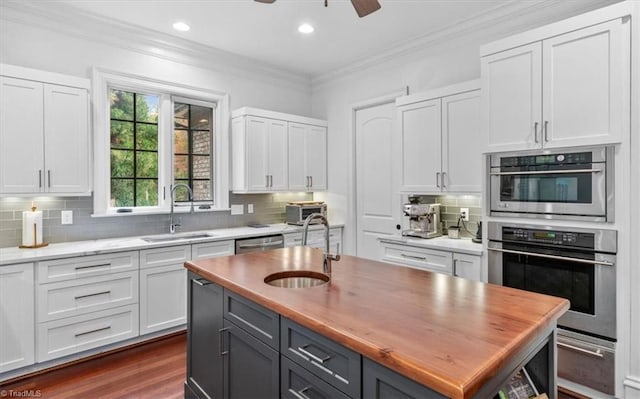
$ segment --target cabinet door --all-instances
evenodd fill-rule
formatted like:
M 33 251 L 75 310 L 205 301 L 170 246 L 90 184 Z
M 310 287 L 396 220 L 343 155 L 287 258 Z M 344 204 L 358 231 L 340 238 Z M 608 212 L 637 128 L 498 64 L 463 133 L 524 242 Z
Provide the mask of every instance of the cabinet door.
M 621 19 L 618 19 L 548 39 L 543 42 L 543 138 L 545 147 L 561 147 L 565 146 L 603 144 L 620 142 L 625 124 L 624 120 L 628 118 L 629 88 L 629 58 L 624 54 L 628 52 L 628 33 Z
M 474 91 L 442 98 L 442 129 L 443 133 L 442 156 L 443 190 L 450 192 L 482 192 L 482 149 L 486 142 L 480 128 L 480 90 Z
M 309 183 L 311 191 L 327 190 L 327 128 L 318 126 L 309 126 L 306 137 L 305 147 L 306 167 L 307 174 L 310 179 Z
M 224 398 L 252 399 L 275 398 L 280 398 L 279 375 L 279 353 L 266 345 L 229 321 L 225 320 L 224 349 Z
M 308 189 L 308 172 L 306 166 L 306 140 L 308 125 L 296 123 L 288 123 L 288 164 L 289 190 L 304 191 Z
M 35 343 L 35 318 L 34 295 L 34 267 L 33 263 L 4 266 L 0 267 L 0 317 L 0 373 L 30 365 L 34 363 Z
M 379 399 L 410 399 L 425 398 L 436 399 L 445 397 L 432 390 L 397 373 L 381 365 L 363 357 L 362 395 L 364 398 Z
M 46 191 L 53 193 L 90 193 L 89 179 L 90 169 L 89 156 L 90 152 L 89 143 L 88 104 L 87 90 L 48 84 L 44 84 L 44 136 L 46 183 Z
M 0 77 L 0 193 L 39 193 L 43 188 L 44 169 L 43 162 L 44 157 L 43 142 L 43 84 L 41 83 L 5 77 Z
M 140 269 L 140 334 L 145 334 L 185 324 L 186 320 L 186 306 L 187 272 L 182 263 L 174 265 Z
M 287 137 L 287 124 L 285 121 L 271 120 L 269 126 L 269 132 L 267 140 L 268 156 L 268 173 L 270 177 L 270 185 L 269 190 L 274 191 L 288 191 L 288 160 Z
M 200 277 L 193 273 L 189 272 L 188 299 L 189 305 L 187 339 L 187 386 L 201 398 L 223 398 L 223 360 L 221 356 L 220 331 L 223 327 L 223 288 Z
M 485 130 L 485 134 L 488 140 L 488 150 L 493 151 L 532 149 L 541 147 L 542 93 L 541 69 L 542 65 L 542 45 L 538 42 L 487 56 L 481 59 L 483 119 L 482 126 Z
M 435 192 L 441 191 L 441 102 L 439 98 L 434 100 L 426 101 L 401 107 L 399 113 L 401 126 L 400 133 L 402 167 L 401 168 L 401 190 L 410 193 Z
M 481 281 L 481 257 L 472 255 L 453 253 L 453 275 L 471 280 L 477 281 Z
M 253 117 L 247 117 L 246 133 L 245 140 L 246 150 L 244 155 L 247 169 L 247 189 L 250 191 L 267 191 L 269 183 L 268 158 L 268 149 L 267 145 L 271 120 L 265 118 Z

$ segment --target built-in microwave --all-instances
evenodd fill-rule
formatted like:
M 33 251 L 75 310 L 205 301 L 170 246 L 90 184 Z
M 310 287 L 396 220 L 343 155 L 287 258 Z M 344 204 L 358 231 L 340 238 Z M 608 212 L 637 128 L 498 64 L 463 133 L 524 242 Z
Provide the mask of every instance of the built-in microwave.
M 550 150 L 493 154 L 489 156 L 490 214 L 494 216 L 507 216 L 598 221 L 613 221 L 614 213 L 613 161 L 614 155 L 614 147 L 598 147 L 596 148 Z

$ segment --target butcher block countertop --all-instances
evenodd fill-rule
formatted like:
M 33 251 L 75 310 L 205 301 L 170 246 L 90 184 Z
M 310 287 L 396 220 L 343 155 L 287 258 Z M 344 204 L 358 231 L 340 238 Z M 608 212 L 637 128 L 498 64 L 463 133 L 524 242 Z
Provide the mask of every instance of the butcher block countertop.
M 334 262 L 330 283 L 310 288 L 279 288 L 264 283 L 264 278 L 272 273 L 294 269 L 322 271 L 322 250 L 305 247 L 291 247 L 263 252 L 186 262 L 185 267 L 199 275 L 278 313 L 448 397 L 455 398 L 471 398 L 493 377 L 552 331 L 558 318 L 569 308 L 569 302 L 564 299 L 408 268 L 395 266 L 375 261 L 344 255 L 340 261 Z

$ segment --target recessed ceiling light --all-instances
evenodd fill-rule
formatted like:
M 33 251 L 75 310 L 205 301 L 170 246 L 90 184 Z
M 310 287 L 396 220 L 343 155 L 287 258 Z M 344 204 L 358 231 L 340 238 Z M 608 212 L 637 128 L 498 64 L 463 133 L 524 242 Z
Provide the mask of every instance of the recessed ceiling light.
M 187 24 L 183 22 L 176 22 L 172 25 L 174 29 L 180 31 L 185 32 L 190 30 L 190 26 Z
M 299 25 L 298 30 L 299 32 L 305 34 L 310 34 L 310 33 L 314 32 L 314 27 L 309 24 L 306 23 Z

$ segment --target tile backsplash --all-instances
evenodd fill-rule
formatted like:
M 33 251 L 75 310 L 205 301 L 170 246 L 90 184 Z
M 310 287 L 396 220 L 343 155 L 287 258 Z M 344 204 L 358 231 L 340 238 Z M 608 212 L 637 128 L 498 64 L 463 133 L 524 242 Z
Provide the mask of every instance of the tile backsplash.
M 481 197 L 472 195 L 443 195 L 439 196 L 427 195 L 420 195 L 420 203 L 430 204 L 437 203 L 441 204 L 440 210 L 441 212 L 441 220 L 443 224 L 443 233 L 446 234 L 449 227 L 457 224 L 460 208 L 469 208 L 469 221 L 461 223 L 460 237 L 473 237 L 477 231 L 478 225 L 482 218 Z M 463 226 L 466 225 L 466 230 Z
M 0 248 L 17 246 L 21 244 L 22 236 L 22 212 L 30 209 L 32 200 L 36 203 L 38 209 L 43 211 L 43 241 L 50 243 L 167 233 L 170 219 L 168 214 L 146 215 L 131 215 L 107 217 L 92 217 L 93 209 L 93 197 L 39 197 L 37 198 L 0 198 Z M 175 216 L 182 225 L 178 231 L 188 231 L 245 226 L 252 223 L 282 223 L 285 219 L 285 206 L 288 201 L 299 200 L 313 200 L 312 194 L 304 193 L 278 193 L 274 194 L 230 194 L 230 204 L 243 205 L 244 215 L 231 215 L 229 211 L 204 212 L 193 214 L 176 214 Z M 73 211 L 73 224 L 61 225 L 61 213 L 64 209 Z M 247 214 L 247 204 L 254 204 L 254 214 Z

